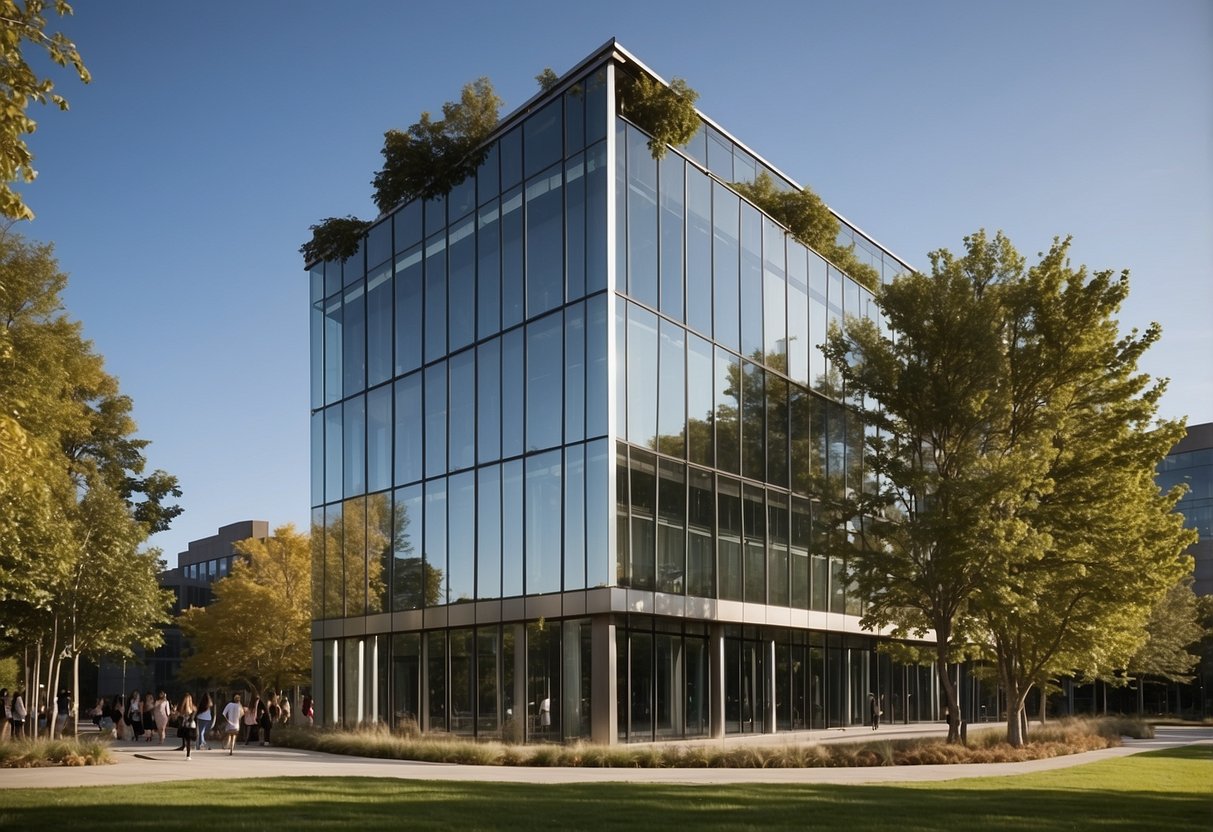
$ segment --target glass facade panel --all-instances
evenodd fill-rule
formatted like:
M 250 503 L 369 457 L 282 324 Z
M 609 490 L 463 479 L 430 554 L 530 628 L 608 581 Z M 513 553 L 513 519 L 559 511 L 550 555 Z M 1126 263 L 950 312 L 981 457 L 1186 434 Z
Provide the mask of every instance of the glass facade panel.
M 520 188 L 503 195 L 501 205 L 501 322 L 502 328 L 509 328 L 522 321 L 524 314 L 524 273 L 523 194 Z
M 476 268 L 477 264 L 476 237 L 476 218 L 470 216 L 451 228 L 449 236 L 448 258 L 449 278 L 448 290 L 455 301 L 447 304 L 449 349 L 453 351 L 473 343 L 476 335 L 476 308 L 471 299 L 476 297 Z
M 790 564 L 789 560 L 790 520 L 788 495 L 775 492 L 768 492 L 768 538 L 769 542 L 768 577 L 768 591 L 769 603 L 780 606 L 790 606 Z
M 524 476 L 522 459 L 505 462 L 502 467 L 502 596 L 509 597 L 521 595 L 523 591 L 524 499 Z
M 421 484 L 414 484 L 395 491 L 394 514 L 392 584 L 392 609 L 396 611 L 417 609 L 437 601 L 438 585 L 435 581 L 440 578 L 423 564 L 421 546 L 423 539 L 423 493 Z
M 568 443 L 580 441 L 585 438 L 585 393 L 586 371 L 585 357 L 586 353 L 585 304 L 578 303 L 565 308 L 564 335 L 565 341 L 564 358 L 565 362 L 564 375 L 564 441 Z
M 566 591 L 586 588 L 586 485 L 585 446 L 572 444 L 565 449 L 564 497 L 564 516 L 563 587 Z
M 656 315 L 635 305 L 628 305 L 627 398 L 627 436 L 632 443 L 650 448 L 656 447 L 657 418 L 658 329 Z
M 392 460 L 392 385 L 383 385 L 367 393 L 366 417 L 367 429 L 367 466 L 366 477 L 367 491 L 380 491 L 392 486 L 391 468 Z
M 439 234 L 427 240 L 425 251 L 424 300 L 425 315 L 424 330 L 425 358 L 426 362 L 441 358 L 447 351 L 447 273 L 446 240 L 445 234 Z
M 562 314 L 558 312 L 527 325 L 527 377 L 526 381 L 527 449 L 534 450 L 552 447 L 561 443 L 563 419 L 563 349 Z
M 788 381 L 768 372 L 766 376 L 767 481 L 786 488 L 789 484 L 789 437 L 788 433 L 789 417 L 789 386 Z
M 477 514 L 478 536 L 476 543 L 476 597 L 482 599 L 492 599 L 501 597 L 502 538 L 501 507 L 501 466 L 494 465 L 479 469 L 477 473 Z
M 526 189 L 526 269 L 527 313 L 532 317 L 557 307 L 563 302 L 564 277 L 562 172 L 559 165 L 528 181 Z
M 682 594 L 686 587 L 686 467 L 682 464 L 660 459 L 658 489 L 657 568 L 656 590 L 664 592 Z
M 524 412 L 526 381 L 524 341 L 524 331 L 520 328 L 506 333 L 502 336 L 501 373 L 501 457 L 509 457 L 521 454 L 524 446 Z
M 343 495 L 343 479 L 342 472 L 343 464 L 342 405 L 335 405 L 324 410 L 325 428 L 325 501 L 330 502 L 341 499 Z
M 687 422 L 686 442 L 688 457 L 691 462 L 707 466 L 713 465 L 715 457 L 713 440 L 714 406 L 713 402 L 714 392 L 713 351 L 710 342 L 693 335 L 688 335 L 686 368 Z
M 466 350 L 449 358 L 449 424 L 448 453 L 450 470 L 459 470 L 470 467 L 475 463 L 476 421 L 476 350 Z
M 497 197 L 501 191 L 500 180 L 500 155 L 499 144 L 493 143 L 489 147 L 484 159 L 478 169 L 476 177 L 477 187 L 477 201 L 479 205 L 483 205 Z
M 718 563 L 719 597 L 725 600 L 743 600 L 742 580 L 742 548 L 741 544 L 742 518 L 741 486 L 737 481 L 721 477 L 717 486 L 717 506 L 718 538 L 717 543 Z
M 565 292 L 569 300 L 577 299 L 585 295 L 586 243 L 586 193 L 585 160 L 583 155 L 579 155 L 565 163 L 564 207 L 565 259 Z M 598 233 L 596 228 L 592 233 Z
M 342 533 L 342 553 L 344 580 L 342 591 L 345 603 L 344 616 L 358 616 L 366 613 L 366 570 L 367 554 L 366 511 L 365 498 L 356 498 L 345 501 L 343 506 Z
M 742 376 L 740 362 L 735 356 L 717 347 L 715 371 L 715 403 L 716 459 L 718 468 L 733 473 L 740 473 L 740 454 L 741 390 Z
M 683 294 L 684 264 L 685 190 L 685 162 L 677 154 L 668 154 L 659 163 L 660 211 L 660 308 L 663 313 L 678 320 L 683 320 L 684 301 Z
M 712 262 L 713 235 L 712 216 L 712 182 L 705 174 L 688 166 L 686 170 L 687 183 L 686 274 L 686 318 L 688 325 L 705 335 L 711 335 L 713 315 Z
M 420 480 L 423 475 L 423 418 L 422 373 L 417 372 L 398 380 L 395 384 L 395 397 L 396 401 L 394 454 L 395 458 L 395 482 L 400 485 Z
M 477 459 L 482 463 L 498 460 L 501 456 L 501 340 L 495 338 L 480 345 L 477 349 L 477 389 L 476 408 Z
M 712 193 L 713 215 L 713 273 L 714 323 L 713 332 L 716 342 L 736 351 L 740 350 L 739 273 L 740 242 L 739 237 L 739 198 L 725 186 L 715 182 Z
M 681 327 L 666 320 L 660 320 L 660 341 L 658 398 L 657 451 L 674 456 L 685 457 L 686 417 L 685 350 L 685 331 Z
M 791 374 L 787 362 L 788 331 L 787 324 L 787 288 L 785 254 L 785 234 L 780 227 L 768 219 L 763 218 L 763 271 L 764 335 L 765 363 L 772 368 Z
M 741 269 L 740 278 L 741 300 L 741 351 L 743 355 L 758 360 L 763 360 L 764 341 L 763 328 L 764 307 L 763 302 L 762 229 L 762 216 L 758 209 L 747 202 L 741 202 Z
M 627 571 L 628 585 L 640 589 L 653 589 L 655 570 L 655 522 L 657 495 L 656 457 L 652 454 L 634 448 L 631 453 L 630 476 L 630 502 L 631 534 L 628 567 Z
M 787 373 L 791 379 L 802 385 L 809 384 L 808 352 L 810 348 L 808 298 L 807 251 L 789 237 L 787 243 L 787 339 L 786 343 L 787 359 Z
M 715 495 L 711 473 L 690 467 L 688 474 L 688 526 L 689 532 L 687 566 L 688 575 L 687 590 L 688 595 L 710 598 L 715 597 L 715 549 L 714 540 L 715 518 Z
M 391 263 L 384 263 L 369 275 L 367 283 L 367 386 L 375 386 L 390 379 L 393 373 L 392 323 L 393 317 L 393 269 Z
M 424 563 L 427 580 L 434 578 L 440 583 L 436 594 L 436 603 L 443 604 L 448 603 L 449 578 L 447 572 L 447 483 L 445 477 L 425 482 Z
M 524 125 L 525 176 L 529 177 L 558 161 L 563 155 L 563 119 L 562 100 L 558 98 L 526 118 Z
M 742 422 L 742 472 L 745 477 L 761 481 L 766 479 L 765 462 L 765 384 L 766 373 L 759 366 L 745 360 L 742 364 L 743 375 Z
M 447 686 L 446 631 L 432 631 L 425 634 L 426 662 L 426 706 L 427 724 L 423 727 L 432 731 L 444 731 L 448 729 L 447 716 Z
M 342 329 L 343 342 L 342 347 L 343 362 L 342 383 L 343 395 L 348 396 L 363 391 L 366 385 L 366 328 L 365 293 L 363 284 L 359 283 L 347 289 L 344 294 Z
M 367 521 L 366 528 L 367 543 L 366 547 L 367 603 L 367 615 L 390 611 L 390 584 L 394 545 L 393 541 L 394 523 L 391 493 L 385 491 L 367 496 L 366 504 Z
M 423 311 L 423 256 L 421 247 L 417 246 L 397 257 L 395 268 L 396 272 L 395 311 L 395 373 L 400 374 L 420 367 L 422 363 L 423 329 L 422 317 Z
M 648 139 L 643 132 L 629 125 L 627 129 L 627 212 L 628 290 L 629 295 L 653 308 L 658 307 L 658 277 L 657 164 L 647 146 Z
M 765 490 L 746 484 L 743 488 L 743 519 L 745 539 L 744 584 L 744 601 L 752 603 L 766 603 L 766 512 L 764 502 Z
M 447 469 L 447 367 L 445 361 L 425 368 L 424 375 L 425 393 L 424 398 L 425 416 L 424 420 L 425 432 L 425 472 L 427 477 L 444 474 Z
M 362 395 L 344 402 L 343 427 L 343 490 L 345 496 L 355 496 L 366 492 L 365 460 L 366 448 L 366 426 L 365 401 Z
M 608 531 L 612 509 L 609 499 L 609 476 L 610 454 L 608 442 L 604 439 L 586 443 L 586 503 L 585 520 L 586 542 L 586 588 L 606 586 L 610 582 L 612 569 Z
M 537 594 L 561 591 L 561 547 L 562 461 L 560 451 L 552 451 L 526 458 L 526 534 L 525 541 L 526 571 L 526 593 Z
M 585 405 L 585 428 L 587 437 L 603 436 L 607 433 L 608 411 L 608 375 L 609 371 L 607 329 L 607 312 L 606 295 L 602 294 L 586 301 L 587 326 L 586 337 L 586 365 L 587 371 Z
M 422 213 L 422 203 L 417 199 L 402 206 L 394 215 L 393 219 L 395 252 L 399 253 L 421 242 L 423 238 Z
M 475 588 L 477 508 L 474 472 L 469 471 L 450 476 L 448 483 L 448 574 L 447 592 L 450 604 L 475 600 Z
M 501 236 L 500 213 L 498 201 L 494 199 L 479 209 L 477 224 L 477 314 L 478 318 L 477 333 L 480 338 L 491 336 L 501 329 Z
M 343 363 L 342 352 L 343 339 L 342 332 L 342 296 L 338 294 L 328 299 L 325 304 L 324 337 L 324 403 L 330 404 L 340 401 L 343 395 L 342 374 Z

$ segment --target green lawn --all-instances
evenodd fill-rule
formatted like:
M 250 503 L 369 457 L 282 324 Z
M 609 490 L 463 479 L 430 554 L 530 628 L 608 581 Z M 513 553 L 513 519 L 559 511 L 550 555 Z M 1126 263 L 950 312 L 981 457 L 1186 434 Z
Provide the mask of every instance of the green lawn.
M 746 830 L 797 829 L 970 831 L 1072 829 L 1119 830 L 1213 830 L 1213 747 L 1188 746 L 1039 774 L 910 785 L 860 786 L 675 786 L 618 784 L 550 785 L 479 784 L 354 778 L 290 778 L 235 781 L 196 781 L 78 789 L 0 790 L 0 829 L 176 830 L 195 829 L 211 832 L 272 829 L 309 830 L 346 829 L 621 829 Z

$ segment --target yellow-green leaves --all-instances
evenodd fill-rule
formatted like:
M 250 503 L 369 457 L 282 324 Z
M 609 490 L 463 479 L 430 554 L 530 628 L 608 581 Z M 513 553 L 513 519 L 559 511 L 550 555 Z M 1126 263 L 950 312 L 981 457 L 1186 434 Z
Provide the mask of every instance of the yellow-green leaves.
M 668 87 L 642 74 L 636 76 L 620 75 L 620 104 L 622 113 L 651 136 L 648 145 L 654 159 L 664 158 L 668 146 L 682 147 L 694 136 L 700 125 L 700 120 L 694 106 L 699 94 L 682 79 L 674 78 Z

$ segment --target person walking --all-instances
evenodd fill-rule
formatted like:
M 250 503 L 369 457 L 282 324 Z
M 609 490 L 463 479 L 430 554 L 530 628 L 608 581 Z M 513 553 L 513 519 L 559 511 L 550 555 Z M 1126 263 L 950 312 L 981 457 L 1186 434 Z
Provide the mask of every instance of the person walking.
M 262 702 L 262 707 L 259 713 L 258 721 L 262 735 L 261 746 L 270 746 L 271 732 L 274 725 L 281 718 L 281 709 L 278 703 L 277 695 L 271 693 L 270 697 Z
M 141 715 L 144 741 L 149 743 L 153 741 L 156 731 L 155 716 L 156 700 L 153 693 L 149 691 L 145 695 L 141 705 Z
M 191 693 L 186 692 L 183 697 L 178 707 L 178 714 L 180 718 L 180 725 L 178 732 L 182 742 L 179 750 L 184 749 L 186 761 L 191 759 L 191 751 L 198 736 L 196 719 L 198 710 L 195 706 Z
M 52 738 L 62 738 L 65 729 L 72 710 L 72 698 L 70 692 L 66 689 L 60 689 L 59 693 L 56 699 L 56 712 L 54 728 Z
M 142 737 L 144 732 L 142 714 L 142 699 L 138 690 L 134 690 L 129 698 L 126 710 L 126 721 L 131 730 L 131 741 L 139 741 Z
M 291 718 L 291 702 L 289 696 L 283 694 L 280 702 L 281 714 L 281 723 L 284 725 L 289 725 Z
M 869 696 L 869 707 L 871 719 L 872 731 L 879 729 L 879 723 L 882 712 L 880 704 L 875 695 L 870 693 Z
M 0 688 L 0 741 L 4 740 L 7 734 L 9 722 L 11 721 L 11 703 L 8 688 Z
M 259 733 L 260 716 L 263 706 L 261 698 L 255 695 L 253 699 L 245 710 L 242 722 L 244 731 L 244 741 L 247 746 L 257 741 Z
M 161 690 L 158 697 L 153 704 L 152 715 L 154 725 L 158 739 L 158 743 L 162 744 L 164 742 L 171 715 L 171 706 L 165 691 Z M 193 704 L 191 696 L 191 705 Z
M 236 693 L 224 709 L 223 716 L 226 723 L 225 730 L 225 750 L 229 750 L 229 757 L 233 754 L 240 730 L 241 721 L 245 710 L 241 704 L 240 694 Z
M 24 724 L 28 715 L 28 710 L 24 701 L 23 691 L 19 689 L 13 694 L 11 703 L 10 734 L 12 738 L 24 737 Z
M 314 709 L 313 700 L 310 694 L 305 694 L 301 700 L 301 718 L 306 721 L 307 726 L 314 726 Z
M 198 734 L 196 748 L 198 750 L 209 749 L 206 739 L 206 732 L 211 726 L 213 719 L 213 707 L 211 698 L 208 692 L 204 692 L 199 702 L 196 716 L 197 730 Z
M 125 737 L 125 716 L 124 699 L 122 694 L 116 694 L 112 700 L 109 713 L 113 726 L 113 736 L 115 740 L 123 740 Z

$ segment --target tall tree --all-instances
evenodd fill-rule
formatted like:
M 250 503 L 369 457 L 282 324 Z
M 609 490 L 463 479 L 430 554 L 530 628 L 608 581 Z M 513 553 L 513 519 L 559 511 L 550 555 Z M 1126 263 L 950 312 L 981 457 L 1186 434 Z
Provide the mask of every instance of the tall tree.
M 254 690 L 279 689 L 306 681 L 311 671 L 311 552 L 309 539 L 289 524 L 276 528 L 271 538 L 242 540 L 234 547 L 240 556 L 234 560 L 231 574 L 214 584 L 215 601 L 207 607 L 192 607 L 179 615 L 179 624 L 189 639 L 192 654 L 183 662 L 182 675 L 201 680 L 243 684 Z
M 27 113 L 30 103 L 51 103 L 63 110 L 69 109 L 66 99 L 53 92 L 54 82 L 38 75 L 27 59 L 26 48 L 41 50 L 58 66 L 71 66 L 82 82 L 87 83 L 92 80 L 75 46 L 63 33 L 47 34 L 46 0 L 0 0 L 0 108 L 5 113 L 0 122 L 0 216 L 15 220 L 32 219 L 34 215 L 10 183 L 17 181 L 32 182 L 38 173 L 32 168 L 33 156 L 25 141 L 25 136 L 34 132 L 37 124 Z M 71 6 L 63 0 L 54 0 L 53 11 L 60 17 L 72 14 Z

